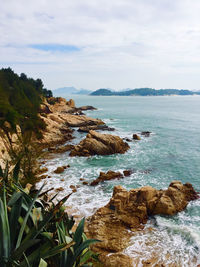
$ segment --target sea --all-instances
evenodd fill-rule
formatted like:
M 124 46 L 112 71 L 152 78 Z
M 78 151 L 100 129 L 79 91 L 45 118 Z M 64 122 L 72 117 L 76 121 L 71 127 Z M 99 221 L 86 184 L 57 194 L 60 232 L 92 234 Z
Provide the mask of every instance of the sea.
M 62 187 L 64 190 L 59 193 L 60 198 L 71 192 L 71 185 L 78 186 L 78 190 L 68 199 L 67 206 L 71 208 L 76 216 L 86 217 L 91 215 L 100 207 L 106 205 L 112 195 L 113 187 L 120 184 L 128 190 L 147 185 L 160 189 L 166 189 L 172 180 L 178 180 L 184 183 L 188 182 L 193 185 L 196 191 L 200 191 L 200 96 L 149 96 L 145 97 L 135 96 L 84 96 L 74 95 L 65 97 L 75 99 L 76 106 L 91 105 L 97 108 L 97 110 L 85 112 L 87 116 L 101 119 L 109 126 L 115 128 L 115 132 L 104 132 L 125 138 L 132 139 L 132 134 L 150 130 L 151 134 L 148 138 L 143 136 L 141 140 L 129 142 L 130 148 L 125 154 L 117 154 L 108 156 L 76 157 L 68 157 L 68 152 L 51 157 L 45 164 L 51 177 L 46 179 L 46 188 L 54 187 L 54 189 Z M 200 199 L 191 202 L 185 210 L 174 216 L 155 216 L 149 219 L 144 231 L 134 234 L 131 239 L 130 246 L 123 252 L 138 260 L 137 267 L 143 266 L 143 261 L 154 257 L 156 263 L 150 266 L 169 266 L 192 267 L 200 265 Z M 104 182 L 94 187 L 82 184 L 81 178 L 90 183 L 94 179 L 98 177 L 100 172 L 130 170 L 134 170 L 132 175 L 123 179 Z M 85 137 L 86 133 L 79 133 L 76 128 L 74 133 L 75 139 L 70 143 L 77 144 Z M 61 174 L 53 174 L 56 167 L 69 164 L 71 166 Z

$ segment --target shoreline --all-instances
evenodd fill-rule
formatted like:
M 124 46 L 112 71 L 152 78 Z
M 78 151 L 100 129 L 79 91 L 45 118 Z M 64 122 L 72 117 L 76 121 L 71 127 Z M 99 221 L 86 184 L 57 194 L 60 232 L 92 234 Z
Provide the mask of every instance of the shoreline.
M 116 260 L 118 257 L 119 256 L 119 258 L 122 257 L 123 259 L 123 255 L 117 255 L 115 255 Z M 105 203 L 104 202 L 104 204 L 105 204 Z M 127 258 L 126 257 L 126 259 L 127 259 Z M 113 264 L 113 266 L 114 266 L 114 265 Z

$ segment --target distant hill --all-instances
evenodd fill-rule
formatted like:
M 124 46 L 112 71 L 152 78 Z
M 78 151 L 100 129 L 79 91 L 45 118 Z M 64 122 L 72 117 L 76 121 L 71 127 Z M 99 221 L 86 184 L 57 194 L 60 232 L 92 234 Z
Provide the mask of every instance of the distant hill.
M 75 94 L 87 95 L 91 93 L 91 91 L 84 89 L 80 89 L 80 90 L 74 87 L 63 87 L 61 88 L 60 88 L 53 90 L 53 94 L 56 98 L 57 96 L 59 97 L 63 97 L 68 95 Z
M 200 92 L 195 92 L 188 90 L 169 89 L 161 89 L 157 90 L 150 88 L 138 88 L 136 89 L 129 89 L 121 91 L 112 91 L 108 89 L 99 89 L 91 93 L 90 95 L 103 96 L 152 96 L 177 95 L 192 95 L 196 94 L 200 95 Z

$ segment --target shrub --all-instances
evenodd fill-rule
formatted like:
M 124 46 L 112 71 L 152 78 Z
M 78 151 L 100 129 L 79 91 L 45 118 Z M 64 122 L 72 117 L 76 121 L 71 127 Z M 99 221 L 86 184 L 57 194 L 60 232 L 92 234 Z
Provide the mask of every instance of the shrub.
M 94 253 L 89 250 L 89 245 L 99 240 L 87 239 L 84 233 L 84 218 L 80 221 L 75 232 L 71 231 L 74 224 L 73 216 L 70 218 L 64 209 L 63 205 L 70 195 L 65 197 L 55 205 L 52 198 L 48 203 L 41 199 L 41 193 L 43 186 L 37 192 L 33 197 L 30 193 L 30 187 L 22 188 L 18 180 L 19 169 L 19 162 L 14 168 L 12 178 L 8 174 L 8 165 L 3 171 L 0 167 L 0 255 L 0 267 L 9 267 L 18 266 L 22 267 L 49 266 L 66 266 L 70 267 L 81 266 L 91 266 L 91 262 L 95 257 Z

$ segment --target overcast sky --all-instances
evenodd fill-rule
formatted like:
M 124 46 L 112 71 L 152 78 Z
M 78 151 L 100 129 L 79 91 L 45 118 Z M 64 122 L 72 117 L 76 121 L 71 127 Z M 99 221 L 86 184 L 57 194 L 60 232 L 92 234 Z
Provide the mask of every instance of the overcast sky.
M 200 0 L 61 0 L 0 0 L 0 67 L 10 67 L 17 73 L 23 72 L 34 78 L 41 78 L 48 89 L 53 89 L 66 86 L 74 86 L 78 88 L 85 88 L 94 90 L 100 88 L 110 88 L 117 89 L 142 87 L 165 88 L 184 88 L 200 90 Z

